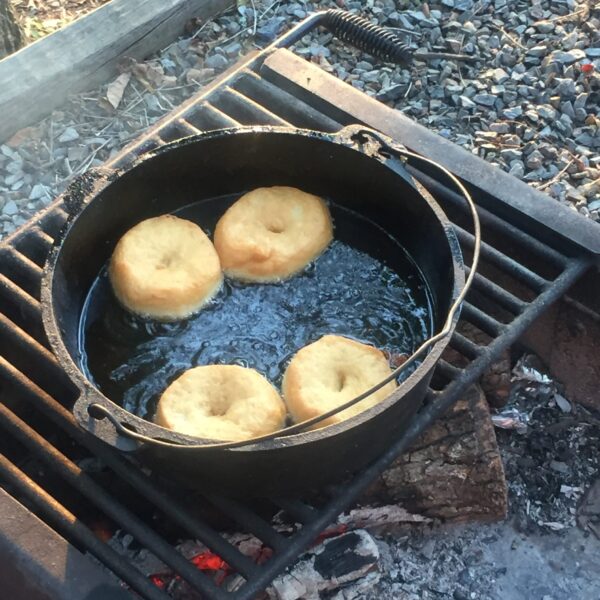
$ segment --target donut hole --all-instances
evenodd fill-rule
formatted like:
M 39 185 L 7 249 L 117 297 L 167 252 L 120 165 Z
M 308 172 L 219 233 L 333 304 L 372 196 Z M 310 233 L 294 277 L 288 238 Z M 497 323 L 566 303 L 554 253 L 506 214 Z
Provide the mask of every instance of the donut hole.
M 164 270 L 170 268 L 173 264 L 176 257 L 172 254 L 164 254 L 159 259 L 156 264 L 156 270 Z
M 266 230 L 272 233 L 277 234 L 283 233 L 285 229 L 284 225 L 281 221 L 277 220 L 273 220 L 266 223 Z
M 342 391 L 347 381 L 347 378 L 345 372 L 338 372 L 337 375 L 337 382 L 336 380 L 337 387 L 337 391 Z
M 211 407 L 210 412 L 210 416 L 215 417 L 221 417 L 225 415 L 227 413 L 228 407 L 221 405 L 223 406 L 219 406 Z

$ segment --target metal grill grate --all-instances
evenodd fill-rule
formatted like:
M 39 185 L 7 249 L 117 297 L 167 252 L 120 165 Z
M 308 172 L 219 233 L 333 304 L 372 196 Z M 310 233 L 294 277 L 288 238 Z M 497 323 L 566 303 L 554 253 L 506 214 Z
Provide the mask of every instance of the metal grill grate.
M 83 513 L 102 515 L 124 530 L 207 597 L 249 599 L 265 588 L 277 573 L 293 562 L 324 528 L 359 497 L 361 492 L 430 424 L 457 399 L 532 322 L 591 266 L 594 257 L 582 249 L 582 240 L 568 241 L 569 234 L 513 211 L 515 198 L 499 189 L 497 195 L 473 187 L 484 227 L 483 267 L 461 317 L 485 335 L 486 345 L 464 333 L 456 333 L 451 341 L 452 357 L 440 363 L 425 407 L 408 432 L 377 461 L 347 484 L 324 491 L 319 501 L 304 499 L 269 499 L 268 504 L 284 510 L 301 527 L 288 536 L 276 531 L 263 514 L 250 504 L 219 497 L 205 497 L 205 502 L 220 514 L 219 518 L 200 516 L 176 490 L 150 476 L 122 456 L 78 428 L 69 410 L 75 394 L 48 348 L 41 321 L 40 284 L 44 260 L 67 215 L 57 203 L 0 246 L 0 380 L 2 384 L 0 415 L 4 453 L 0 458 L 0 475 L 5 487 L 79 549 L 88 551 L 144 598 L 162 599 L 168 596 L 91 530 Z M 223 81 L 189 101 L 112 161 L 111 167 L 125 166 L 138 155 L 169 141 L 204 130 L 247 124 L 273 124 L 333 131 L 358 120 L 393 135 L 402 127 L 419 139 L 420 128 L 307 63 L 303 63 L 303 85 L 293 56 L 286 50 L 271 50 L 248 62 Z M 228 594 L 174 550 L 167 529 L 176 530 L 178 537 L 199 539 L 221 557 L 246 580 L 236 591 Z M 259 566 L 242 554 L 218 532 L 216 524 L 225 516 L 240 530 L 252 532 L 274 551 L 271 559 Z M 429 174 L 413 170 L 413 175 L 429 188 L 453 219 L 466 254 L 473 241 L 472 233 L 463 228 L 463 199 Z M 112 476 L 110 488 L 80 466 L 82 459 L 93 460 Z M 488 173 L 482 162 L 462 152 L 459 157 L 468 160 L 471 169 Z M 426 151 L 401 136 L 398 140 L 417 151 Z M 292 42 L 303 31 L 292 34 L 281 45 Z M 337 93 L 339 103 L 326 100 Z M 562 222 L 568 229 L 570 216 Z M 522 194 L 528 188 L 519 183 Z

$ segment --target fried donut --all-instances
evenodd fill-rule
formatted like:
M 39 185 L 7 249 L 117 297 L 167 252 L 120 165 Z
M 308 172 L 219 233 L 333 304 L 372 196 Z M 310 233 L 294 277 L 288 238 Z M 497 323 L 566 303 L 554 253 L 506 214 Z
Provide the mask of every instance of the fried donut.
M 223 278 L 219 258 L 211 241 L 198 225 L 172 215 L 163 215 L 140 222 L 126 233 L 117 244 L 110 261 L 109 276 L 116 297 L 125 308 L 136 314 L 166 321 L 170 321 L 188 317 L 199 309 L 219 290 Z
M 233 278 L 251 282 L 270 282 L 285 279 L 297 273 L 325 249 L 333 237 L 331 217 L 325 202 L 320 198 L 292 187 L 277 186 L 266 188 L 259 188 L 243 195 L 223 215 L 216 226 L 214 241 L 225 274 Z
M 274 432 L 283 427 L 286 411 L 285 405 L 276 389 L 261 375 L 255 370 L 234 365 L 212 365 L 196 367 L 188 370 L 167 387 L 160 398 L 154 420 L 157 424 L 180 433 L 202 438 L 229 441 L 243 440 Z
M 288 409 L 296 422 L 301 422 L 319 415 L 341 405 L 367 390 L 391 374 L 392 370 L 385 355 L 379 350 L 371 346 L 337 335 L 325 335 L 317 341 L 304 347 L 297 352 L 288 366 L 284 375 L 282 390 Z M 337 423 L 354 416 L 380 402 L 392 393 L 397 386 L 396 382 L 392 381 L 365 399 L 343 411 L 313 426 L 314 429 Z

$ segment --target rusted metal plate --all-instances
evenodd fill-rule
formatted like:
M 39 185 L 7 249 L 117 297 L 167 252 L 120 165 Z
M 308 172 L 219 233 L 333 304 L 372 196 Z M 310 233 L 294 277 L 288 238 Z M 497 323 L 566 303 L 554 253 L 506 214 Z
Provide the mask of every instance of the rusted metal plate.
M 2 515 L 2 526 L 0 530 L 0 578 L 1 586 L 0 597 L 12 600 L 73 600 L 77 599 L 100 600 L 126 600 L 132 597 L 110 577 L 108 573 L 51 529 L 5 491 L 0 488 L 0 515 Z

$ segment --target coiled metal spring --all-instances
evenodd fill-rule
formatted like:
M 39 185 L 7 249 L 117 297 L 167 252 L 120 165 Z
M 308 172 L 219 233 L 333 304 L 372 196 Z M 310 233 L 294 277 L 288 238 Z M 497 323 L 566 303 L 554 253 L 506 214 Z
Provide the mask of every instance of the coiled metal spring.
M 364 18 L 347 12 L 343 10 L 331 9 L 326 12 L 322 24 L 332 33 L 341 40 L 348 43 L 369 54 L 384 61 L 397 64 L 408 65 L 412 60 L 412 53 L 408 45 L 392 32 L 382 27 L 373 24 Z

